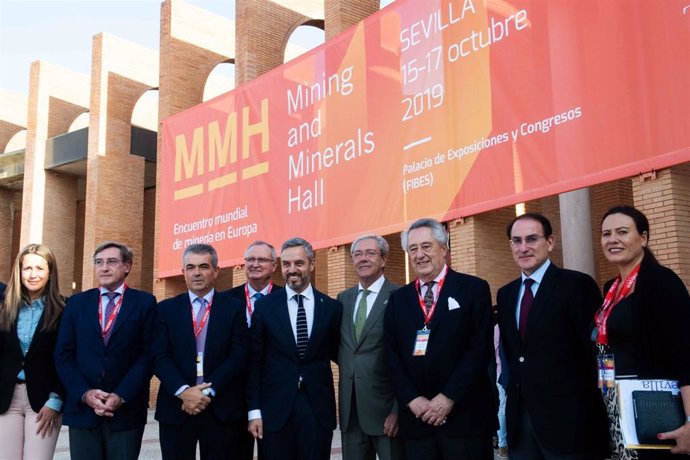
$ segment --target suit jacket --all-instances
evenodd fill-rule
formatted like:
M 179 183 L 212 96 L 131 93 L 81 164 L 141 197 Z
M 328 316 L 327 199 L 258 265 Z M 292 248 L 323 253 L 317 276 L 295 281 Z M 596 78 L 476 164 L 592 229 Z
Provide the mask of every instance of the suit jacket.
M 55 351 L 55 361 L 59 377 L 67 391 L 64 407 L 64 424 L 78 428 L 94 428 L 104 420 L 113 431 L 128 430 L 143 426 L 146 422 L 151 372 L 150 348 L 156 301 L 154 295 L 128 287 L 124 293 L 120 310 L 116 318 L 108 345 L 104 344 L 98 316 L 100 301 L 100 289 L 92 289 L 70 297 L 67 302 L 59 330 Z M 88 389 L 100 389 L 106 392 L 114 392 L 126 401 L 115 413 L 113 418 L 97 416 L 91 407 L 81 400 Z
M 314 316 L 311 334 L 304 357 L 300 361 L 288 311 L 286 290 L 276 291 L 256 302 L 250 333 L 251 350 L 249 379 L 247 393 L 249 410 L 261 409 L 264 431 L 279 432 L 286 424 L 298 391 L 298 381 L 301 376 L 315 418 L 326 428 L 332 430 L 336 428 L 336 413 L 332 371 L 330 361 L 337 361 L 342 304 L 314 289 Z
M 597 453 L 604 454 L 608 452 L 608 436 L 607 419 L 601 396 L 597 387 L 596 361 L 591 336 L 591 327 L 595 312 L 601 304 L 601 297 L 595 281 L 589 275 L 559 268 L 552 263 L 546 271 L 534 299 L 528 319 L 526 339 L 522 341 L 517 327 L 516 312 L 519 290 L 522 282 L 520 277 L 499 290 L 497 296 L 499 323 L 502 343 L 510 370 L 506 411 L 509 445 L 515 442 L 519 419 L 519 405 L 523 404 L 530 415 L 535 435 L 544 449 L 553 454 Z
M 418 330 L 424 326 L 424 315 L 421 309 L 415 283 L 410 283 L 391 294 L 385 316 L 384 332 L 389 370 L 400 409 L 399 414 L 399 429 L 402 438 L 419 438 L 431 436 L 435 430 L 441 430 L 452 436 L 491 435 L 497 428 L 497 402 L 494 389 L 495 384 L 490 380 L 488 370 L 493 354 L 493 332 L 491 317 L 491 297 L 488 283 L 482 279 L 448 269 L 444 283 L 438 297 L 435 311 L 428 327 L 431 331 L 425 356 L 412 356 Z M 441 427 L 433 427 L 416 418 L 406 405 L 420 395 L 430 399 L 442 393 L 456 403 Z M 451 310 L 449 301 L 452 297 L 460 307 Z
M 357 415 L 361 429 L 370 436 L 382 436 L 385 418 L 392 412 L 397 413 L 397 405 L 386 363 L 383 339 L 383 329 L 384 315 L 390 294 L 400 287 L 385 280 L 366 320 L 359 340 L 355 339 L 353 318 L 355 313 L 358 285 L 339 293 L 337 300 L 343 304 L 343 312 L 340 330 L 339 367 L 339 401 L 340 429 L 344 432 L 349 425 L 353 390 L 356 394 Z
M 6 285 L 2 283 L 0 283 L 0 296 L 4 295 L 4 292 L 6 288 Z
M 244 304 L 225 293 L 215 292 L 207 325 L 207 333 L 204 352 L 204 380 L 211 384 L 216 394 L 208 408 L 223 423 L 246 421 L 247 416 L 244 397 L 244 376 L 246 372 L 248 351 L 247 329 Z M 183 385 L 196 386 L 196 343 L 194 335 L 190 301 L 188 291 L 159 303 L 155 331 L 154 358 L 154 371 L 160 381 L 155 418 L 160 422 L 179 426 L 190 416 L 181 409 L 182 402 L 175 394 Z
M 646 258 L 642 261 L 635 287 L 635 295 L 631 297 L 633 322 L 636 340 L 633 351 L 640 378 L 658 378 L 678 380 L 680 386 L 690 385 L 690 336 L 687 332 L 687 328 L 690 323 L 690 296 L 682 280 L 669 268 L 650 262 Z M 613 280 L 605 284 L 604 292 L 607 292 Z
M 23 367 L 25 374 L 28 395 L 31 408 L 38 413 L 47 401 L 51 392 L 57 393 L 60 397 L 64 399 L 64 389 L 60 383 L 56 371 L 53 356 L 57 334 L 57 329 L 50 331 L 42 331 L 44 316 L 42 314 L 36 329 L 26 356 L 23 354 L 17 334 L 16 321 L 10 332 L 0 331 L 0 414 L 4 414 L 9 408 L 13 396 L 17 375 Z M 0 292 L 0 306 L 3 301 L 3 294 Z

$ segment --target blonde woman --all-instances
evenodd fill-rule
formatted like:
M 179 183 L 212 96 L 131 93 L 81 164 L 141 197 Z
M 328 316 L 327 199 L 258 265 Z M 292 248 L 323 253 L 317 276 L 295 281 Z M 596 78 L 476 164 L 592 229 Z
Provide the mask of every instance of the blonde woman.
M 15 260 L 10 278 L 4 294 L 0 296 L 0 445 L 0 459 L 14 460 L 23 459 L 31 460 L 52 459 L 61 425 L 62 389 L 56 373 L 53 356 L 58 327 L 64 305 L 64 299 L 59 293 L 57 264 L 52 251 L 44 245 L 30 244 L 19 253 Z

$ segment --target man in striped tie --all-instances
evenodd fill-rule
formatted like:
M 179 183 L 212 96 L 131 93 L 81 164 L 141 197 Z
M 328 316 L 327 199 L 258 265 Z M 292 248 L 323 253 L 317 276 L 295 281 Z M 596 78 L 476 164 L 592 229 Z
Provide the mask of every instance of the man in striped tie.
M 262 460 L 329 460 L 332 437 L 336 424 L 334 387 L 330 361 L 337 359 L 342 304 L 313 289 L 310 278 L 315 266 L 312 246 L 301 238 L 291 238 L 283 243 L 281 250 L 281 271 L 286 284 L 284 290 L 274 292 L 256 302 L 250 332 L 250 367 L 248 387 L 249 430 L 262 443 Z

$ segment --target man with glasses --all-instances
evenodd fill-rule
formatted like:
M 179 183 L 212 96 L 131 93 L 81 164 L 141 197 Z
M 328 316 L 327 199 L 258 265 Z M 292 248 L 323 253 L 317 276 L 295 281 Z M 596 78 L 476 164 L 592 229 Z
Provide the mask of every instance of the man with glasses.
M 586 274 L 557 267 L 549 258 L 556 242 L 549 220 L 541 214 L 529 213 L 516 217 L 507 227 L 507 234 L 514 259 L 521 271 L 521 276 L 499 290 L 497 296 L 500 335 L 510 369 L 508 386 L 506 412 L 510 460 L 595 460 L 605 458 L 608 450 L 608 431 L 605 410 L 597 388 L 596 363 L 591 340 L 591 325 L 595 312 L 601 303 L 599 290 L 594 280 Z
M 378 455 L 381 460 L 402 459 L 402 447 L 396 437 L 398 429 L 397 410 L 392 384 L 385 363 L 383 336 L 383 319 L 389 296 L 398 286 L 388 281 L 383 274 L 390 247 L 384 238 L 374 235 L 364 235 L 356 239 L 351 246 L 352 260 L 359 280 L 359 284 L 340 293 L 337 298 L 343 305 L 339 354 L 339 393 L 340 425 L 342 440 L 342 454 L 344 460 L 372 460 Z
M 247 248 L 244 255 L 245 264 L 244 270 L 247 282 L 231 289 L 227 293 L 231 296 L 241 301 L 245 306 L 246 317 L 248 326 L 251 326 L 251 319 L 254 309 L 257 300 L 269 294 L 283 288 L 274 284 L 271 279 L 277 265 L 277 255 L 274 246 L 264 241 L 254 241 Z M 244 442 L 241 449 L 245 453 L 239 457 L 250 460 L 254 457 L 254 446 L 255 440 L 252 434 L 246 431 L 244 437 Z M 262 457 L 262 447 L 259 443 L 259 456 Z
M 479 278 L 454 271 L 447 266 L 448 234 L 437 220 L 420 218 L 402 233 L 402 245 L 417 276 L 414 281 L 391 294 L 384 319 L 384 333 L 389 371 L 399 405 L 399 429 L 405 448 L 406 458 L 417 460 L 493 460 L 492 437 L 497 427 L 497 410 L 495 394 L 488 370 L 493 354 L 491 315 L 491 296 L 488 282 Z
M 101 286 L 70 297 L 66 304 L 57 339 L 55 354 L 57 371 L 67 393 L 64 409 L 64 423 L 69 426 L 70 456 L 74 460 L 123 459 L 138 459 L 147 413 L 151 373 L 150 344 L 155 316 L 156 299 L 150 294 L 128 287 L 124 281 L 132 267 L 133 253 L 124 244 L 106 241 L 97 247 L 93 256 L 95 272 Z

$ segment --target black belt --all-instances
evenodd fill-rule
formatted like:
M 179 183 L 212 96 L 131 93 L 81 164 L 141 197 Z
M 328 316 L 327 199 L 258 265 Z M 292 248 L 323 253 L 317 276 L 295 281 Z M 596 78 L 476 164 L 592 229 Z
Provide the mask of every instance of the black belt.
M 17 378 L 15 382 L 16 384 L 20 385 L 25 384 L 25 381 Z

